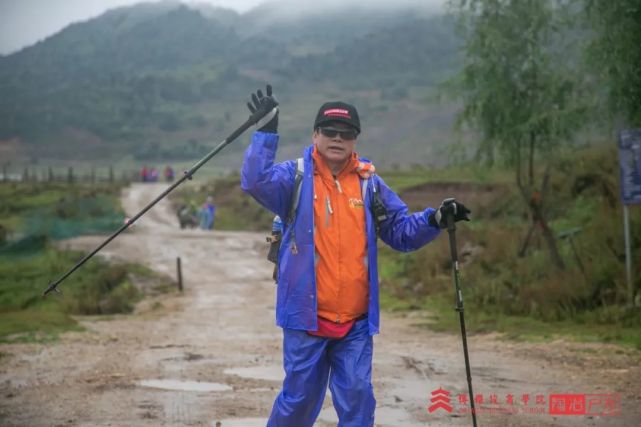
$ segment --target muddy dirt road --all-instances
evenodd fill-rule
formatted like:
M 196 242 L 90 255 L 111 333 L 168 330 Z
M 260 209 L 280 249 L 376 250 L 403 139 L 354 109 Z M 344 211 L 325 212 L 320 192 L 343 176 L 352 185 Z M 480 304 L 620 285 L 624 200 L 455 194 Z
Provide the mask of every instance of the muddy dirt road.
M 5 344 L 0 346 L 0 426 L 264 426 L 283 376 L 281 366 L 281 332 L 274 324 L 274 291 L 270 266 L 264 259 L 264 235 L 256 233 L 180 230 L 168 204 L 160 204 L 139 221 L 132 231 L 115 240 L 103 251 L 106 256 L 140 262 L 174 277 L 176 256 L 182 257 L 186 292 L 166 294 L 143 301 L 133 314 L 109 318 L 79 318 L 86 331 L 65 333 L 59 342 L 47 344 Z M 641 426 L 640 352 L 607 345 L 577 344 L 559 340 L 546 343 L 513 343 L 495 335 L 474 335 L 469 340 L 475 394 L 481 395 L 485 403 L 477 405 L 479 426 Z M 467 407 L 459 402 L 459 396 L 467 392 L 460 336 L 430 332 L 425 326 L 430 313 L 412 312 L 406 315 L 383 315 L 381 334 L 375 337 L 374 364 L 374 383 L 377 400 L 376 425 L 381 426 L 471 426 L 471 418 L 461 413 Z M 559 416 L 548 414 L 552 394 L 619 394 L 621 415 Z M 162 184 L 137 184 L 123 194 L 126 211 L 133 214 L 164 189 Z M 440 387 L 450 392 L 452 412 L 440 408 L 429 414 L 431 392 Z M 328 392 L 317 426 L 335 426 L 337 422 Z M 101 238 L 85 237 L 68 242 L 74 248 L 92 248 Z M 601 397 L 598 404 L 589 396 L 593 412 L 604 410 L 611 399 Z

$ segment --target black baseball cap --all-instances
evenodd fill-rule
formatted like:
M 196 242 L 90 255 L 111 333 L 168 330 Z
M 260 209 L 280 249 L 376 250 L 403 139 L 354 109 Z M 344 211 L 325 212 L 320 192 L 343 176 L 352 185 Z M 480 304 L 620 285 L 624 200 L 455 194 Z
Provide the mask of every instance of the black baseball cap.
M 349 125 L 356 129 L 359 133 L 361 132 L 359 115 L 356 109 L 353 105 L 338 101 L 331 101 L 333 102 L 328 102 L 322 105 L 317 114 L 314 124 L 314 129 L 316 129 L 324 124 L 331 122 L 341 122 Z

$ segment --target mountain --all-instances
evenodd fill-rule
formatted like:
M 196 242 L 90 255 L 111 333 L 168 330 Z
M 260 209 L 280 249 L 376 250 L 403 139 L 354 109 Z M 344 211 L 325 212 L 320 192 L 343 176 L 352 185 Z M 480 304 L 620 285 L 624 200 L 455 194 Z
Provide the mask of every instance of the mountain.
M 452 19 L 415 4 L 395 9 L 349 6 L 320 11 L 294 7 L 292 2 L 270 2 L 242 14 L 216 7 L 167 1 L 117 8 L 89 21 L 72 24 L 46 40 L 0 59 L 0 141 L 19 141 L 20 155 L 45 159 L 117 159 L 129 155 L 140 161 L 198 158 L 248 117 L 244 104 L 248 94 L 270 81 L 281 101 L 282 155 L 295 156 L 309 140 L 312 120 L 319 105 L 326 100 L 339 98 L 358 105 L 364 128 L 364 151 L 373 157 L 382 156 L 379 164 L 437 163 L 443 160 L 443 148 L 450 139 L 454 105 L 437 105 L 433 100 L 437 85 L 457 71 L 461 59 Z M 237 154 L 242 148 L 240 144 L 229 151 L 229 165 L 235 167 L 240 161 Z

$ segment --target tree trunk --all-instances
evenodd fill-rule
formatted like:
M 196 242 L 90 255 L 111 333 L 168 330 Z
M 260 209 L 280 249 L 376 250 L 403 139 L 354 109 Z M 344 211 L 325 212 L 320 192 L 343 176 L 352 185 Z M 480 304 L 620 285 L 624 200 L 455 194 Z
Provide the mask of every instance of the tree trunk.
M 535 224 L 533 223 L 530 227 L 528 231 L 520 249 L 518 253 L 518 255 L 520 258 L 524 257 L 527 249 L 529 245 L 531 237 L 535 229 Z
M 544 173 L 541 193 L 532 189 L 533 182 L 529 185 L 524 185 L 521 175 L 522 173 L 520 153 L 520 145 L 517 145 L 517 156 L 516 179 L 519 190 L 529 208 L 532 219 L 532 224 L 518 253 L 519 258 L 524 256 L 534 233 L 539 226 L 546 242 L 553 264 L 560 270 L 564 270 L 565 266 L 557 247 L 555 236 L 548 226 L 547 221 L 543 212 L 543 199 L 547 191 L 549 183 L 549 164 Z M 528 161 L 528 175 L 530 180 L 533 180 L 533 158 L 534 154 L 533 145 L 533 138 L 530 141 L 530 149 Z
M 545 175 L 543 179 L 543 192 L 533 191 L 530 186 L 524 186 L 520 176 L 521 169 L 517 167 L 517 185 L 524 199 L 530 210 L 530 214 L 532 218 L 532 224 L 519 251 L 518 256 L 523 257 L 537 228 L 540 228 L 548 248 L 553 264 L 560 270 L 565 270 L 565 265 L 556 245 L 556 239 L 549 227 L 543 211 L 543 195 L 547 193 L 548 180 L 549 176 L 549 168 L 546 168 Z
M 556 239 L 552 231 L 548 226 L 546 221 L 541 212 L 539 212 L 539 223 L 542 229 L 542 233 L 548 247 L 549 252 L 553 262 L 559 270 L 564 270 L 565 266 L 563 261 L 558 250 L 556 243 Z
M 552 231 L 548 225 L 542 209 L 542 201 L 538 192 L 534 192 L 531 198 L 525 201 L 528 203 L 533 222 L 519 253 L 520 257 L 524 256 L 530 241 L 531 236 L 537 227 L 540 228 L 541 232 L 546 243 L 553 263 L 560 270 L 565 270 L 565 265 L 561 257 L 556 244 L 556 239 Z

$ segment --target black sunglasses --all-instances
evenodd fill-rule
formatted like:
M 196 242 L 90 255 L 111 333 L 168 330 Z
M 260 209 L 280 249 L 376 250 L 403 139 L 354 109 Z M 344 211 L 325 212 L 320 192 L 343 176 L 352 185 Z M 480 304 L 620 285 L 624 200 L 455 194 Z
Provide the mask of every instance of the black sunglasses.
M 359 132 L 355 130 L 341 130 L 333 128 L 327 127 L 319 127 L 320 133 L 329 138 L 335 138 L 338 134 L 342 140 L 355 140 Z

